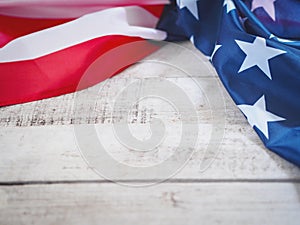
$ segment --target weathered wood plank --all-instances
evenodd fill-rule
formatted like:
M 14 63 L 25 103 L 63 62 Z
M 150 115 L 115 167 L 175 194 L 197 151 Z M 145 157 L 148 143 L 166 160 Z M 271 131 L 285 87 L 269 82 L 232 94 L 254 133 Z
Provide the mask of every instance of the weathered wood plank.
M 210 225 L 219 224 L 241 224 L 248 225 L 261 224 L 280 225 L 284 224 L 289 225 L 299 224 L 300 217 L 299 184 L 283 183 L 213 183 L 187 184 L 174 183 L 170 184 L 164 184 L 143 188 L 130 188 L 113 184 L 71 184 L 22 186 L 8 187 L 0 186 L 0 224 L 92 224 L 154 224 L 170 224 L 174 225 L 191 224 L 206 224 Z
M 128 122 L 143 124 L 151 122 L 151 118 L 161 116 L 165 118 L 179 116 L 175 109 L 171 107 L 169 103 L 164 100 L 155 98 L 150 98 L 139 101 L 134 105 L 131 99 L 126 95 L 121 98 L 125 106 L 131 106 L 133 107 L 116 110 L 112 116 L 114 105 L 117 95 L 121 95 L 124 88 L 135 82 L 142 83 L 137 88 L 155 89 L 156 87 L 143 84 L 151 79 L 127 78 L 117 77 L 94 87 L 80 92 L 76 94 L 69 94 L 58 97 L 30 103 L 7 107 L 0 108 L 0 127 L 24 127 L 33 126 L 56 125 L 85 124 L 112 123 L 119 120 L 122 116 L 124 110 L 128 111 L 129 117 L 135 117 L 135 119 Z M 168 78 L 167 80 L 177 85 L 194 105 L 196 111 L 201 122 L 211 123 L 211 110 L 222 112 L 228 123 L 245 123 L 244 118 L 223 88 L 218 84 L 219 80 L 212 78 L 194 78 L 194 81 L 187 77 L 181 78 Z M 152 82 L 160 82 L 161 78 L 151 78 Z M 175 104 L 180 104 L 180 100 Z
M 1 151 L 0 164 L 0 182 L 23 181 L 89 180 L 104 179 L 97 175 L 83 159 L 76 143 L 74 132 L 74 126 L 50 126 L 18 128 L 2 128 L 0 131 L 0 147 Z M 238 125 L 231 125 L 226 127 L 225 135 L 218 154 L 205 154 L 202 141 L 194 148 L 198 151 L 178 174 L 173 178 L 182 179 L 258 179 L 300 179 L 300 169 L 287 162 L 264 148 L 251 127 Z M 130 151 L 123 146 L 115 139 L 111 125 L 107 124 L 99 124 L 96 128 L 102 131 L 100 137 L 103 145 L 112 156 L 119 161 L 134 166 L 140 165 L 150 166 L 159 162 L 164 161 L 169 154 L 176 154 L 174 150 L 177 146 L 177 141 L 170 141 L 178 133 L 173 132 L 157 151 L 147 153 L 135 152 Z M 209 128 L 207 124 L 202 124 L 200 131 L 200 140 L 204 140 L 208 133 Z M 211 164 L 207 170 L 201 171 L 199 165 L 203 162 L 203 158 L 207 160 L 213 159 Z M 135 132 L 140 133 L 147 131 L 146 125 L 134 125 Z M 144 177 L 142 173 L 135 179 L 152 179 L 159 178 L 160 173 L 155 177 Z M 111 164 L 108 161 L 104 166 L 113 169 Z M 124 171 L 124 177 L 126 181 L 128 171 Z M 175 159 L 174 164 L 177 163 Z

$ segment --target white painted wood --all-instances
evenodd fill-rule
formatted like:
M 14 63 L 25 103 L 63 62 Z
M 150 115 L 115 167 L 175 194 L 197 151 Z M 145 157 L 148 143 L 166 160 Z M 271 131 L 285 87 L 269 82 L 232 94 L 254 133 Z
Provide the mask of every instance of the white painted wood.
M 224 111 L 223 116 L 232 123 L 237 123 L 244 122 L 244 118 L 227 94 L 216 78 L 202 78 L 196 77 L 192 80 L 188 77 L 173 77 L 169 78 L 149 77 L 144 79 L 136 78 L 125 78 L 121 77 L 116 77 L 94 87 L 75 94 L 69 94 L 54 98 L 13 106 L 0 108 L 0 127 L 22 127 L 52 125 L 87 124 L 104 123 L 111 123 L 119 119 L 121 112 L 116 111 L 112 119 L 110 113 L 117 95 L 122 94 L 123 89 L 132 84 L 139 83 L 138 89 L 143 90 L 144 84 L 150 89 L 151 87 L 145 83 L 151 80 L 158 82 L 165 79 L 177 85 L 189 98 L 194 105 L 202 122 L 211 123 L 210 116 L 212 108 L 220 111 Z M 140 102 L 129 111 L 131 117 L 137 117 L 133 120 L 129 123 L 148 123 L 152 117 L 161 115 L 166 117 L 176 115 L 175 111 L 167 102 L 150 99 Z M 128 98 L 128 96 L 123 96 L 122 100 L 125 106 L 129 106 L 133 104 Z M 210 100 L 215 100 L 220 101 L 221 105 L 211 105 Z M 226 106 L 226 114 L 224 112 Z
M 67 126 L 53 126 L 18 128 L 2 128 L 0 131 L 0 147 L 1 151 L 0 166 L 0 182 L 17 181 L 28 181 L 35 180 L 39 181 L 60 180 L 88 180 L 101 179 L 89 166 L 83 159 L 76 144 L 74 133 L 74 127 L 71 125 Z M 179 179 L 255 179 L 300 179 L 300 173 L 299 169 L 264 148 L 250 127 L 238 125 L 231 125 L 226 127 L 226 132 L 218 154 L 208 169 L 204 171 L 200 171 L 200 165 L 205 154 L 201 142 L 196 149 L 199 150 L 185 166 L 174 178 Z M 142 154 L 131 152 L 109 136 L 113 134 L 110 125 L 106 124 L 101 124 L 97 127 L 104 132 L 101 139 L 108 152 L 109 152 L 118 160 L 126 163 L 132 166 L 139 165 L 146 165 L 153 160 L 154 164 L 164 159 L 166 151 L 173 155 L 176 142 L 169 142 L 164 144 L 159 150 L 162 154 Z M 136 131 L 143 132 L 148 129 L 143 125 L 135 125 Z M 148 179 L 156 177 L 145 177 L 142 175 L 136 179 Z M 205 155 L 206 159 L 210 159 L 211 155 Z M 107 163 L 107 168 L 111 165 Z M 204 129 L 203 135 L 206 134 Z M 204 124 L 203 127 L 208 126 Z
M 70 184 L 0 187 L 2 201 L 0 213 L 0 224 L 76 224 L 141 224 L 149 225 L 164 224 L 168 225 L 197 224 L 210 225 L 221 224 L 230 225 L 235 224 L 254 225 L 258 224 L 273 225 L 298 225 L 300 219 L 299 184 L 283 183 L 206 183 L 202 184 L 180 183 L 169 183 L 143 188 L 130 188 L 113 184 Z

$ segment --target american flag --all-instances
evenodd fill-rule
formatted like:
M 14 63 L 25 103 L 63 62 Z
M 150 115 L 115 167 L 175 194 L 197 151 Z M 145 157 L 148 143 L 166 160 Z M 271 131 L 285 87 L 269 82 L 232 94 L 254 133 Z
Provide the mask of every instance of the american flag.
M 224 85 L 236 104 L 267 147 L 286 159 L 300 166 L 300 17 L 300 2 L 295 0 L 179 0 L 169 2 L 164 0 L 128 1 L 116 0 L 112 1 L 82 0 L 63 2 L 56 0 L 23 0 L 9 1 L 1 0 L 0 8 L 0 106 L 21 103 L 54 96 L 74 91 L 83 71 L 100 55 L 119 45 L 141 39 L 176 41 L 189 40 L 211 61 Z M 155 46 L 144 44 L 130 60 L 134 62 L 155 50 Z M 108 77 L 103 70 L 104 75 L 91 83 L 97 83 Z

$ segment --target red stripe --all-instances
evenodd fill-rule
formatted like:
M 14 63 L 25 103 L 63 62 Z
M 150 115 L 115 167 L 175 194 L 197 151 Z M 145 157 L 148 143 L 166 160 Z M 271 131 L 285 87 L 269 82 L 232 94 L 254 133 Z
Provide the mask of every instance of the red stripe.
M 14 39 L 34 32 L 52 27 L 58 25 L 62 24 L 71 20 L 61 19 L 39 19 L 19 18 L 15 17 L 3 16 L 0 15 L 0 47 L 2 47 L 9 42 Z
M 159 18 L 163 12 L 164 6 L 160 5 L 147 5 L 143 6 L 140 6 L 145 9 L 151 13 L 155 16 Z
M 21 62 L 7 63 L 0 65 L 1 76 L 0 77 L 0 106 L 16 104 L 60 95 L 75 91 L 80 80 L 84 73 L 89 69 L 93 62 L 100 57 L 102 65 L 97 64 L 96 71 L 94 67 L 93 74 L 89 74 L 89 82 L 80 85 L 80 89 L 96 84 L 114 75 L 123 69 L 141 59 L 156 50 L 157 46 L 146 41 L 138 42 L 143 39 L 120 36 L 108 36 L 103 38 L 99 38 L 49 55 L 35 60 Z M 111 51 L 114 48 L 119 49 L 117 52 L 113 51 L 108 57 L 101 58 L 100 56 Z M 134 43 L 138 43 L 129 49 L 121 47 L 127 43 Z

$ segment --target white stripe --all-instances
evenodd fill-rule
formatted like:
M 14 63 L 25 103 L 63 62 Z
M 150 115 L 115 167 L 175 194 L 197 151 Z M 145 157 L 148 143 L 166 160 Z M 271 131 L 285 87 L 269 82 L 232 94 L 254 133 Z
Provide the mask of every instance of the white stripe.
M 35 59 L 58 51 L 87 41 L 97 38 L 109 35 L 121 35 L 139 37 L 146 39 L 159 40 L 164 40 L 166 37 L 166 33 L 155 29 L 158 18 L 154 16 L 143 8 L 136 6 L 113 8 L 86 15 L 76 20 L 54 27 L 37 32 L 15 39 L 0 49 L 0 63 L 12 62 Z

